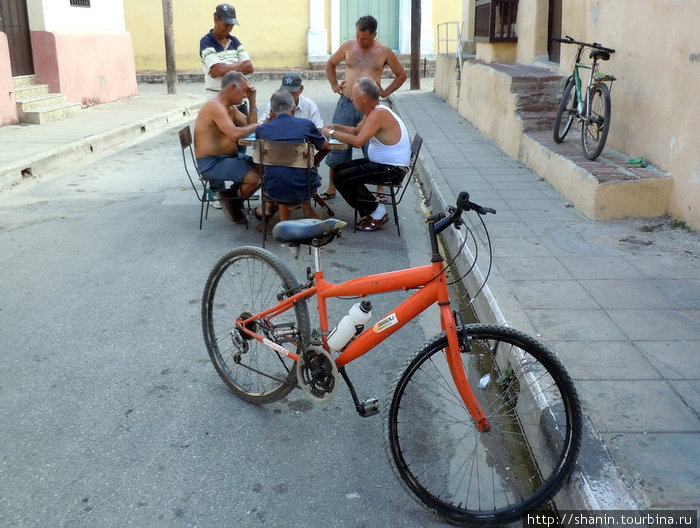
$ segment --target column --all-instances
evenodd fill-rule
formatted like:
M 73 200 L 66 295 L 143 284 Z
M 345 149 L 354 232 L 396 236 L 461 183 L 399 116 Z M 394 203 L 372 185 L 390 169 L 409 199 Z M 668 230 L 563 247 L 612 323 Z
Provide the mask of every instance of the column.
M 327 44 L 328 40 L 327 31 L 324 24 L 325 20 L 324 4 L 324 0 L 309 0 L 309 22 L 310 24 L 307 36 L 307 56 L 309 62 L 313 62 L 326 61 L 329 56 L 327 48 Z

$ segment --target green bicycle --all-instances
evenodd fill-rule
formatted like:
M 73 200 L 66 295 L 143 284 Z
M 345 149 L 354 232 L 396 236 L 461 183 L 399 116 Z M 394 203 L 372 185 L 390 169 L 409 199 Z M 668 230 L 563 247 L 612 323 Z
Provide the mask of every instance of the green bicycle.
M 588 160 L 595 160 L 601 153 L 605 145 L 610 127 L 611 115 L 611 103 L 610 92 L 615 76 L 599 73 L 598 66 L 598 60 L 608 61 L 615 50 L 596 43 L 589 43 L 577 41 L 567 35 L 565 39 L 553 37 L 552 40 L 563 43 L 578 45 L 572 73 L 567 79 L 555 120 L 553 130 L 553 138 L 556 143 L 561 143 L 571 128 L 574 119 L 581 120 L 581 136 L 584 155 Z M 586 90 L 585 97 L 582 91 L 582 83 L 579 69 L 591 69 Z M 592 61 L 591 65 L 586 64 L 581 61 L 584 48 L 592 48 L 589 57 Z

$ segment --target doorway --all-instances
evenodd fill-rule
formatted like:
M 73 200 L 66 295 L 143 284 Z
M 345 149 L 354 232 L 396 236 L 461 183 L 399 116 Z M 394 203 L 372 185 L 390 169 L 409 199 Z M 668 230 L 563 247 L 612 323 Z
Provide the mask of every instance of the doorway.
M 29 27 L 26 2 L 25 0 L 0 0 L 0 30 L 7 34 L 9 49 L 12 75 L 16 76 L 33 74 L 34 70 Z
M 355 23 L 360 17 L 366 15 L 371 15 L 378 20 L 377 40 L 387 45 L 394 50 L 399 50 L 399 0 L 340 0 L 340 43 L 356 38 Z
M 561 37 L 562 25 L 562 0 L 549 0 L 549 14 L 548 37 L 548 55 L 551 62 L 560 63 L 560 57 L 561 43 L 551 40 L 552 37 Z

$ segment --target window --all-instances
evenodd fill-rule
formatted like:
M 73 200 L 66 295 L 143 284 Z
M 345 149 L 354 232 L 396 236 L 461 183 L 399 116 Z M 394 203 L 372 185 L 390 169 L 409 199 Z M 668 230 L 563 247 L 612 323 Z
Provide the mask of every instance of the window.
M 90 0 L 70 0 L 70 6 L 90 7 Z
M 517 21 L 518 0 L 477 0 L 475 8 L 475 40 L 485 42 L 517 42 Z

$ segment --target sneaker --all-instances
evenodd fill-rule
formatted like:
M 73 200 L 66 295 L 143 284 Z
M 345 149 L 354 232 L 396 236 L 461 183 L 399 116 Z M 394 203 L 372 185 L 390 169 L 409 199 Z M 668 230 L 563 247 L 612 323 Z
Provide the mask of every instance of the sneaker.
M 210 206 L 216 209 L 222 209 L 221 201 L 222 197 L 220 192 L 215 192 L 215 196 L 218 201 L 211 201 Z

